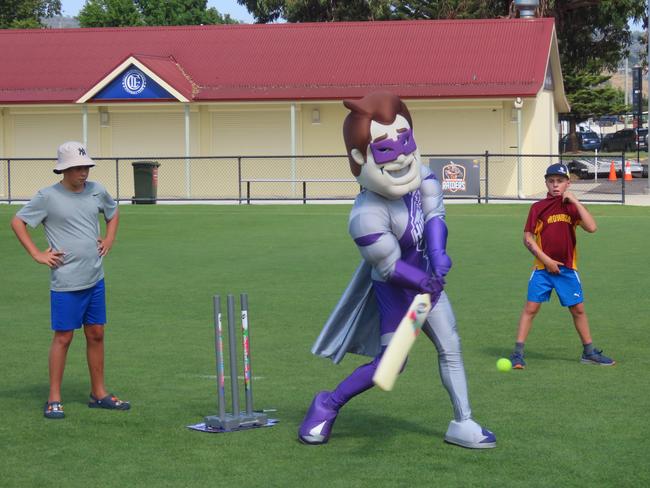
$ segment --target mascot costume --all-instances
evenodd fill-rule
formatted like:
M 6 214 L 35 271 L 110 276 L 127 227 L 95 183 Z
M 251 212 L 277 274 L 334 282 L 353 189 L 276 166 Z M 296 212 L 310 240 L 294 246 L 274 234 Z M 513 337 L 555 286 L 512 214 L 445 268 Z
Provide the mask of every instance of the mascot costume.
M 374 386 L 372 379 L 380 359 L 393 334 L 416 294 L 429 292 L 433 306 L 422 328 L 437 349 L 439 370 L 443 384 L 450 396 L 454 414 L 445 436 L 445 441 L 469 448 L 496 448 L 496 439 L 493 433 L 472 420 L 460 342 L 452 307 L 443 289 L 444 279 L 453 264 L 446 252 L 447 231 L 441 186 L 429 169 L 422 165 L 413 134 L 413 123 L 408 109 L 398 97 L 388 92 L 375 92 L 359 100 L 345 100 L 344 104 L 350 111 L 344 122 L 343 133 L 351 170 L 363 189 L 355 200 L 349 219 L 349 232 L 363 259 L 339 302 L 330 316 L 312 349 L 313 354 L 331 358 L 337 364 L 348 351 L 373 357 L 372 361 L 357 368 L 332 391 L 322 391 L 316 394 L 299 429 L 299 441 L 308 444 L 323 444 L 327 442 L 340 409 L 355 396 Z

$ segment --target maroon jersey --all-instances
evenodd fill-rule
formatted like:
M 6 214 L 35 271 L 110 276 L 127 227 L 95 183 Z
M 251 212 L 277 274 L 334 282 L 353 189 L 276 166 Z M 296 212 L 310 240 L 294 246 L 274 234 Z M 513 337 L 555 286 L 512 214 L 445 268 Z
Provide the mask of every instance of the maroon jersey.
M 536 202 L 531 206 L 524 230 L 535 235 L 537 244 L 543 252 L 551 258 L 562 263 L 568 268 L 577 269 L 577 257 L 575 228 L 580 222 L 579 213 L 576 206 L 571 203 L 564 203 L 562 197 L 553 197 L 549 194 L 546 199 Z M 536 269 L 546 269 L 543 264 L 536 256 L 534 264 Z

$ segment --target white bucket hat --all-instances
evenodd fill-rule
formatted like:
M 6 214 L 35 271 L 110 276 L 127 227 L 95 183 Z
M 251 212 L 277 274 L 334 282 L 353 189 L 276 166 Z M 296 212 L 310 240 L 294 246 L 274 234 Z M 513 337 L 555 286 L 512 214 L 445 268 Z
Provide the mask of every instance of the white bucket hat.
M 53 171 L 58 175 L 68 168 L 81 166 L 90 167 L 94 167 L 95 165 L 94 161 L 88 156 L 86 147 L 81 143 L 73 141 L 69 141 L 60 145 L 57 152 L 57 162 Z

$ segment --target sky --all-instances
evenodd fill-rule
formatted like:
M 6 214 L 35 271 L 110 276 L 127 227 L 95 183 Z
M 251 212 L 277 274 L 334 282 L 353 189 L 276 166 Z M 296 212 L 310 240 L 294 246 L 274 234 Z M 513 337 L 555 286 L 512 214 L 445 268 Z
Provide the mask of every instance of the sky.
M 253 18 L 244 7 L 238 4 L 236 0 L 207 0 L 208 7 L 214 7 L 222 14 L 229 14 L 234 19 L 248 23 L 253 23 Z M 77 16 L 79 12 L 85 3 L 85 0 L 62 0 L 62 7 L 63 15 L 72 17 Z

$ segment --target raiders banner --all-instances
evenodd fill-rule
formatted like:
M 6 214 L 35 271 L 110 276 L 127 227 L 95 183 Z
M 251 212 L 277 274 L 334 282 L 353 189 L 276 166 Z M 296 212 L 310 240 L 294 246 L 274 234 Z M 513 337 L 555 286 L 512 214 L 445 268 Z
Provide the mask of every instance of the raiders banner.
M 474 196 L 478 197 L 480 194 L 480 168 L 478 159 L 429 158 L 429 166 L 431 170 L 435 175 L 442 187 L 444 195 L 453 196 Z

